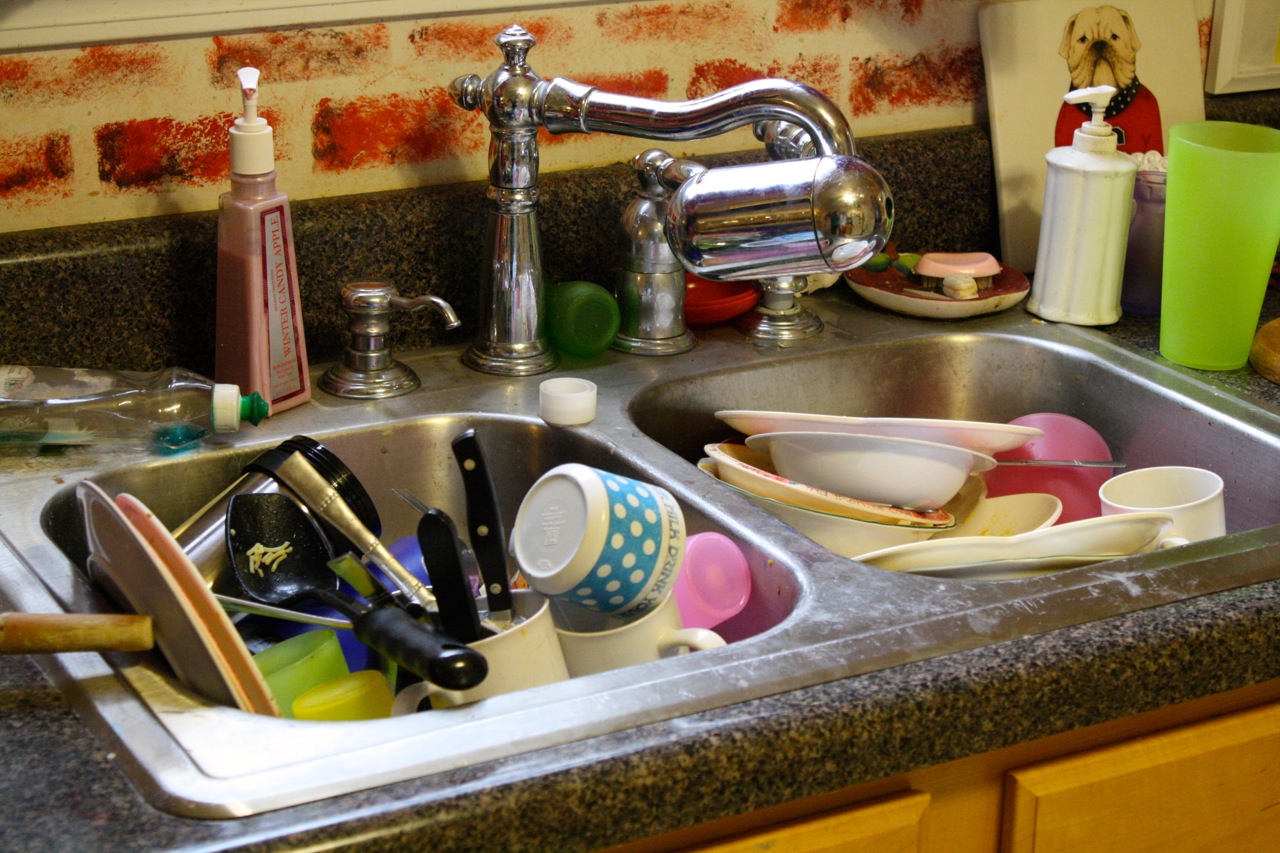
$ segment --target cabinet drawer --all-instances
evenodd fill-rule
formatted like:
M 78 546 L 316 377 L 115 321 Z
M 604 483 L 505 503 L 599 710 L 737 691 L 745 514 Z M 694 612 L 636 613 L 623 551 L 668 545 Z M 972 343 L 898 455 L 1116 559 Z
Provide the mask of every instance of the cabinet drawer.
M 793 821 L 751 833 L 692 848 L 688 853 L 759 853 L 766 851 L 798 853 L 915 853 L 919 850 L 920 825 L 930 800 L 928 793 L 910 791 L 808 818 Z
M 1004 850 L 1008 853 L 1075 853 L 1082 850 L 1155 851 L 1204 850 L 1280 850 L 1280 758 L 1280 705 L 1272 704 L 1008 772 L 1005 784 Z

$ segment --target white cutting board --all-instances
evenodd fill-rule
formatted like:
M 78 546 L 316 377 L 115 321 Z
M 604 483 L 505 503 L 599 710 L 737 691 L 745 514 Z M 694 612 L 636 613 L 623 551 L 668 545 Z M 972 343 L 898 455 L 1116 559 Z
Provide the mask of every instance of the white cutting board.
M 1043 202 L 1046 168 L 1045 156 L 1054 146 L 1054 130 L 1058 112 L 1071 81 L 1066 61 L 1059 53 L 1066 24 L 1077 11 L 1097 5 L 1077 0 L 1019 0 L 986 4 L 979 9 L 979 29 L 985 73 L 1000 215 L 1002 262 L 1027 274 L 1034 269 Z M 1155 94 L 1159 103 L 1166 146 L 1169 128 L 1175 123 L 1204 120 L 1203 81 L 1198 26 L 1200 0 L 1126 0 L 1113 4 L 1130 14 L 1141 44 L 1136 57 L 1137 78 Z

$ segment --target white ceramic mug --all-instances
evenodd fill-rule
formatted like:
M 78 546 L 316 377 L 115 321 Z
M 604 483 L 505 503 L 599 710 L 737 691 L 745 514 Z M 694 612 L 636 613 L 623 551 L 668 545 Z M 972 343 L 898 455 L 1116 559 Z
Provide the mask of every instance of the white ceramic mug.
M 547 471 L 525 495 L 514 522 L 512 549 L 528 586 L 548 596 L 569 600 L 579 607 L 622 616 L 634 616 L 650 609 L 669 596 L 683 560 L 686 539 L 683 515 L 673 496 L 660 487 L 577 463 L 567 463 Z
M 567 607 L 557 609 L 557 634 L 570 675 L 576 677 L 656 660 L 679 653 L 684 650 L 699 651 L 725 646 L 725 640 L 711 629 L 683 627 L 674 597 L 668 595 L 663 601 L 643 615 L 619 624 L 619 619 L 592 611 L 578 609 L 570 614 Z
M 505 631 L 469 644 L 485 656 L 489 669 L 486 678 L 476 687 L 460 691 L 448 690 L 427 682 L 419 682 L 402 689 L 395 699 L 393 716 L 416 712 L 423 699 L 429 697 L 433 708 L 447 708 L 470 704 L 494 696 L 567 679 L 569 674 L 557 637 L 548 602 L 545 597 L 531 590 L 513 590 L 512 595 L 516 624 Z
M 1102 515 L 1108 516 L 1132 512 L 1160 512 L 1172 517 L 1173 523 L 1158 545 L 1164 547 L 1221 536 L 1226 533 L 1222 478 L 1214 472 L 1196 467 L 1168 466 L 1137 469 L 1120 474 L 1106 481 L 1099 489 Z

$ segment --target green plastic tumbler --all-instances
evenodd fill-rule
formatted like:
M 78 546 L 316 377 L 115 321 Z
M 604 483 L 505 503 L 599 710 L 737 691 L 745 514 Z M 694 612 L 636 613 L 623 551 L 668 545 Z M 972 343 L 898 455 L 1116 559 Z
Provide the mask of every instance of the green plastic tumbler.
M 296 698 L 317 685 L 328 682 L 348 673 L 348 667 L 339 640 L 334 630 L 323 628 L 301 633 L 277 643 L 254 655 L 254 659 L 284 716 L 293 717 L 292 706 Z
M 1166 200 L 1160 330 L 1160 354 L 1183 366 L 1208 370 L 1234 370 L 1246 364 L 1280 237 L 1280 129 L 1234 122 L 1208 121 L 1174 125 L 1170 131 Z

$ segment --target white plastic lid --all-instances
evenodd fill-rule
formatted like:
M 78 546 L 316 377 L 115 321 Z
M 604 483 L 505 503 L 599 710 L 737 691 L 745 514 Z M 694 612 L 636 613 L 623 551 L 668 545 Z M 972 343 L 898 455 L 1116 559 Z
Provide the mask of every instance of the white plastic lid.
M 212 395 L 211 418 L 212 425 L 215 432 L 237 432 L 240 427 L 241 396 L 239 386 L 235 384 L 218 383 L 213 386 Z
M 540 415 L 545 422 L 551 425 L 567 426 L 587 424 L 595 419 L 597 407 L 597 386 L 589 380 L 571 377 L 560 377 L 543 381 L 539 388 Z
M 274 171 L 274 145 L 272 128 L 257 112 L 258 89 L 260 72 L 256 68 L 246 67 L 236 72 L 240 82 L 244 115 L 236 119 L 230 130 L 230 146 L 231 172 L 242 175 L 260 175 Z
M 589 467 L 576 463 L 566 463 L 545 473 L 526 494 L 517 513 L 512 536 L 512 548 L 518 564 L 531 588 L 546 595 L 553 596 L 565 593 L 577 586 L 593 567 L 604 546 L 609 527 L 609 499 L 603 482 Z

